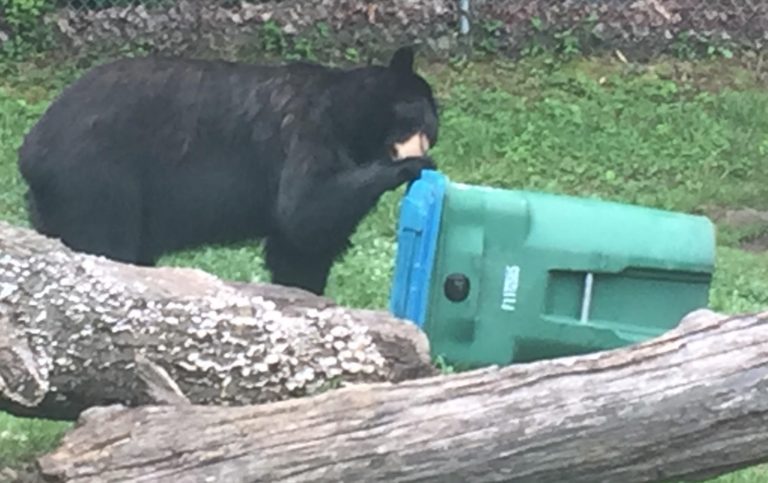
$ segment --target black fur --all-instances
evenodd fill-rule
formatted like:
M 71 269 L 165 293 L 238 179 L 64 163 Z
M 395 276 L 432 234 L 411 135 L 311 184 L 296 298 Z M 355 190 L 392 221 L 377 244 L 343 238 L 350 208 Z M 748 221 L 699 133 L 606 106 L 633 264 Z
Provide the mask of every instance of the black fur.
M 306 63 L 271 66 L 212 61 L 153 58 L 125 59 L 96 67 L 63 91 L 25 138 L 19 152 L 19 168 L 29 187 L 27 202 L 30 219 L 39 232 L 59 238 L 71 248 L 129 263 L 152 266 L 163 253 L 207 244 L 266 238 L 266 261 L 274 283 L 300 287 L 322 295 L 332 263 L 345 251 L 351 234 L 383 193 L 417 177 L 422 169 L 435 169 L 429 157 L 392 162 L 390 145 L 422 129 L 434 146 L 437 141 L 438 115 L 430 86 L 413 71 L 413 51 L 405 47 L 396 52 L 388 66 L 371 66 L 344 70 Z

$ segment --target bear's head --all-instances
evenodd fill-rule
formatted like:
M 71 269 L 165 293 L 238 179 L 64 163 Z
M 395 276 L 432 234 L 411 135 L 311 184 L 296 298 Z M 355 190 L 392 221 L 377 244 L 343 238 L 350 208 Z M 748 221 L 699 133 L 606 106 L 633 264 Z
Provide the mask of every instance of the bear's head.
M 392 91 L 393 95 L 390 106 L 390 128 L 384 143 L 390 148 L 390 155 L 395 159 L 401 159 L 411 156 L 418 156 L 425 155 L 429 149 L 437 143 L 439 119 L 436 102 L 431 88 L 424 78 L 418 75 L 413 68 L 414 57 L 412 48 L 406 47 L 397 50 L 391 59 L 388 68 L 394 87 Z
M 337 85 L 335 122 L 343 131 L 342 135 L 348 140 L 358 162 L 367 162 L 388 156 L 394 160 L 423 155 L 437 143 L 439 123 L 438 107 L 431 87 L 425 79 L 414 71 L 414 52 L 412 47 L 401 47 L 393 55 L 387 65 L 362 67 L 348 71 L 345 82 Z

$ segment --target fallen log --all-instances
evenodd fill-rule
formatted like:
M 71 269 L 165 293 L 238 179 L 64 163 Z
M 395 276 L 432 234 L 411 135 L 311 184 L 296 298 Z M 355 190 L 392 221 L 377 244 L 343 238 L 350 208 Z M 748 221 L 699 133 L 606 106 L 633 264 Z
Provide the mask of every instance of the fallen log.
M 233 405 L 268 402 L 314 394 L 340 384 L 400 380 L 436 374 L 431 364 L 427 339 L 416 327 L 380 312 L 339 307 L 326 298 L 295 289 L 264 284 L 231 283 L 194 269 L 137 267 L 71 251 L 58 241 L 44 237 L 31 230 L 0 223 L 0 409 L 19 415 L 72 420 L 86 407 L 118 403 L 126 405 L 183 403 Z
M 768 459 L 768 313 L 730 317 L 703 310 L 688 315 L 678 328 L 656 339 L 622 349 L 502 368 L 489 368 L 461 374 L 385 384 L 355 386 L 308 398 L 233 408 L 193 405 L 95 408 L 87 411 L 54 452 L 39 459 L 39 471 L 50 481 L 77 483 L 112 481 L 193 482 L 357 482 L 564 482 L 647 482 L 702 479 Z

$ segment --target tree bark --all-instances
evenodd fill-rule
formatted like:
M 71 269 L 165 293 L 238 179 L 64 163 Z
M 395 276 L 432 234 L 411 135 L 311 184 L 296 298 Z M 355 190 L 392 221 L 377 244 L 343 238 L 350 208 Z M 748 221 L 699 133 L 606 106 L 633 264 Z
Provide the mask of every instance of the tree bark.
M 116 403 L 127 405 L 184 403 L 230 405 L 269 402 L 313 394 L 342 383 L 394 381 L 436 374 L 436 369 L 431 365 L 427 338 L 412 324 L 392 318 L 385 313 L 338 307 L 326 298 L 295 289 L 264 284 L 228 283 L 202 271 L 190 269 L 137 267 L 71 251 L 59 242 L 26 229 L 0 223 L 0 408 L 14 414 L 72 420 L 86 407 Z
M 142 481 L 181 483 L 215 481 L 240 482 L 389 482 L 393 481 L 446 482 L 648 482 L 704 478 L 768 459 L 768 313 L 728 317 L 704 310 L 691 313 L 676 329 L 659 338 L 618 350 L 398 383 L 355 386 L 309 398 L 234 408 L 189 405 L 89 409 L 56 451 L 39 459 L 42 474 L 61 482 Z

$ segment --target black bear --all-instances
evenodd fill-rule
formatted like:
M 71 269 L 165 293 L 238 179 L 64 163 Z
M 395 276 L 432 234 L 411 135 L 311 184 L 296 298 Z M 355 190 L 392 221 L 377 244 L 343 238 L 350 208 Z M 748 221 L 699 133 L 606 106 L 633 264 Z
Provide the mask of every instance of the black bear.
M 27 135 L 19 151 L 19 169 L 29 188 L 25 198 L 31 223 L 38 232 L 58 238 L 72 249 L 138 265 L 154 265 L 158 257 L 173 250 L 253 239 L 265 239 L 265 261 L 275 283 L 323 294 L 332 264 L 349 247 L 349 237 L 383 193 L 419 177 L 422 169 L 436 169 L 426 150 L 437 143 L 439 116 L 431 86 L 413 70 L 413 49 L 404 46 L 395 52 L 388 64 L 342 69 L 304 62 L 275 65 L 257 65 L 218 61 L 149 57 L 119 60 L 93 68 L 61 93 Z

